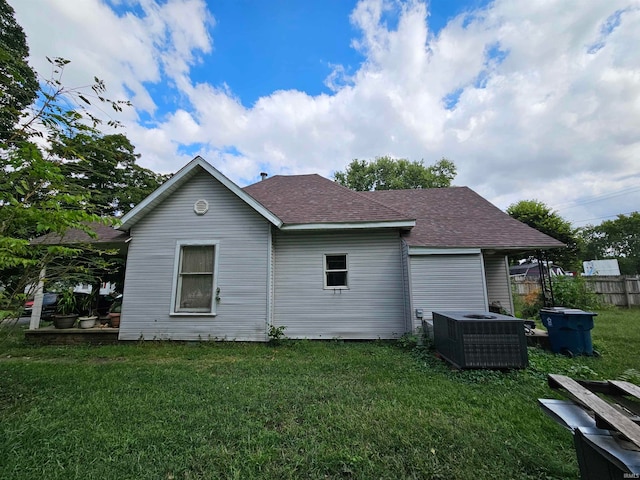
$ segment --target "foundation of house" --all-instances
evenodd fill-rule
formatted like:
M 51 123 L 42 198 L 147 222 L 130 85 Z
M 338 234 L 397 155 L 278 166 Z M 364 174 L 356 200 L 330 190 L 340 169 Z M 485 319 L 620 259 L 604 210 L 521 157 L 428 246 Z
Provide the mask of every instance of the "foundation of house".
M 25 331 L 25 338 L 28 343 L 40 345 L 76 345 L 87 344 L 96 345 L 113 344 L 118 343 L 119 328 L 103 327 L 96 327 L 88 329 L 73 328 L 65 329 L 57 329 L 52 326 L 37 329 Z

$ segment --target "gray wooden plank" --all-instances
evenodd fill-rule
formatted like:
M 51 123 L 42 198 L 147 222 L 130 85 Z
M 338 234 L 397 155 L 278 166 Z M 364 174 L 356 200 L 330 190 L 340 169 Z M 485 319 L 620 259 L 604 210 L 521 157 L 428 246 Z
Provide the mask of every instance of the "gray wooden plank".
M 640 387 L 636 385 L 629 382 L 623 381 L 617 381 L 613 380 L 608 382 L 615 386 L 615 387 L 629 395 L 634 397 L 640 400 Z
M 581 386 L 578 382 L 564 375 L 548 374 L 549 385 L 553 388 L 561 388 L 567 391 L 568 394 L 580 404 L 593 411 L 596 416 L 601 418 L 638 447 L 640 448 L 640 426 L 636 425 L 633 421 L 603 400 L 594 393 Z

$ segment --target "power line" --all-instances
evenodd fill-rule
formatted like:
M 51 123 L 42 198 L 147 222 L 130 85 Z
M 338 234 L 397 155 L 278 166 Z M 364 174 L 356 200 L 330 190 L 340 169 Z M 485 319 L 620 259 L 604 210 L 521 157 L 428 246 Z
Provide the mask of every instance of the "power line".
M 591 197 L 586 197 L 586 199 L 577 200 L 560 204 L 560 207 L 555 206 L 555 210 L 559 211 L 562 210 L 567 210 L 573 208 L 600 201 L 605 200 L 630 193 L 640 191 L 640 187 L 636 186 L 632 187 L 629 187 L 615 192 L 611 192 Z M 562 205 L 569 205 L 563 207 Z
M 635 213 L 638 211 L 632 211 L 632 212 L 610 215 L 606 216 L 593 218 L 581 220 L 577 220 L 572 222 L 573 223 L 588 222 L 586 221 L 599 220 L 609 218 L 616 217 L 620 215 L 632 215 L 630 214 Z

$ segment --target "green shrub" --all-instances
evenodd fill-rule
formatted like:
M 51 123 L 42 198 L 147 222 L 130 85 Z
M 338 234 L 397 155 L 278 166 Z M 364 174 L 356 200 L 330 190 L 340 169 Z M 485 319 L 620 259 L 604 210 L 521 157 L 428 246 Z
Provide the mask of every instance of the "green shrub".
M 514 304 L 514 315 L 519 318 L 530 319 L 537 318 L 539 311 L 544 305 L 540 291 L 535 291 L 528 294 L 529 295 L 522 296 L 518 294 L 515 285 L 512 285 L 512 296 Z
M 577 308 L 586 310 L 595 309 L 601 307 L 600 302 L 597 296 L 591 289 L 583 277 L 556 276 L 552 278 L 553 293 L 556 305 L 572 308 Z
M 420 344 L 423 339 L 421 338 L 423 334 L 422 329 L 416 333 L 410 332 L 406 333 L 397 339 L 397 345 L 404 349 L 410 350 L 414 348 Z
M 284 331 L 287 327 L 283 325 L 277 327 L 271 324 L 268 332 L 269 342 L 275 345 L 279 345 L 282 340 L 286 338 Z

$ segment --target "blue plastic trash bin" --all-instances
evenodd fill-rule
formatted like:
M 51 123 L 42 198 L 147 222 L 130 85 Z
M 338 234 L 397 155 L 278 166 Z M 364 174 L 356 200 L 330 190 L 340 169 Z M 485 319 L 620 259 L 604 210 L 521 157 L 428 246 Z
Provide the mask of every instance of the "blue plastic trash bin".
M 554 353 L 565 353 L 569 352 L 573 355 L 593 355 L 593 349 L 591 337 L 591 331 L 594 325 L 594 318 L 598 313 L 586 312 L 582 310 L 563 307 L 542 308 L 540 312 L 540 317 L 544 326 L 548 332 L 551 349 Z

